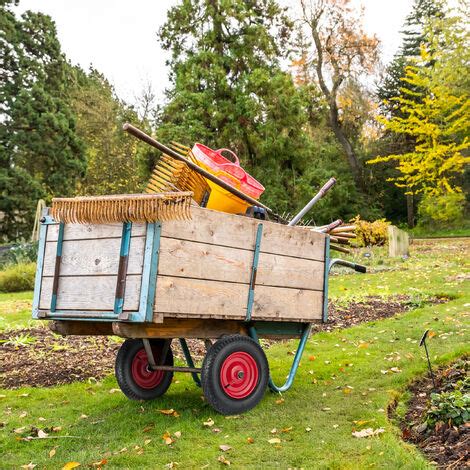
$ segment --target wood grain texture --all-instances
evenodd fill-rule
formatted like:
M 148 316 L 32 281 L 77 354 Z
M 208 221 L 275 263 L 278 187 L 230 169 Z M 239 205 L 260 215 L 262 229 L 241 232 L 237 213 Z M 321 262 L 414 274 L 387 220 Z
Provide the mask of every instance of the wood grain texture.
M 154 309 L 156 322 L 162 317 L 192 318 L 196 317 L 207 318 L 234 319 L 244 320 L 246 316 L 248 293 L 248 285 L 223 282 L 159 276 L 157 283 L 157 289 Z M 252 316 L 253 320 L 259 319 L 288 320 L 294 321 L 320 319 L 322 311 L 322 292 L 318 291 L 261 286 L 256 286 L 255 291 L 255 297 Z
M 307 259 L 324 260 L 325 234 L 256 219 L 213 211 L 206 209 L 194 207 L 192 211 L 192 220 L 183 222 L 179 221 L 173 221 L 165 222 L 162 227 L 162 235 L 169 238 L 183 239 L 229 247 L 253 250 L 255 243 L 255 237 L 258 224 L 263 223 L 263 236 L 261 244 L 261 252 L 288 255 Z
M 121 240 L 117 238 L 110 239 L 82 240 L 76 240 L 64 241 L 61 261 L 60 272 L 60 276 L 68 276 L 73 275 L 77 276 L 98 275 L 116 275 L 118 270 Z M 128 274 L 142 274 L 143 260 L 145 241 L 145 237 L 132 237 L 130 243 L 130 250 L 128 268 Z M 52 276 L 54 272 L 55 261 L 57 242 L 51 241 L 46 244 L 43 274 L 45 276 Z
M 250 280 L 253 257 L 253 251 L 224 247 L 202 243 L 195 243 L 184 240 L 162 238 L 160 247 L 159 268 L 159 275 L 187 277 L 197 279 L 216 280 L 249 284 Z M 266 285 L 282 287 L 291 287 L 321 290 L 323 285 L 323 263 L 317 261 L 274 255 L 267 253 L 261 253 L 259 258 L 258 271 L 256 282 L 259 285 Z
M 94 225 L 88 224 L 66 224 L 64 232 L 64 240 L 76 240 L 87 239 L 94 240 L 104 238 L 121 238 L 122 232 L 122 223 L 116 223 L 112 224 L 99 224 Z M 146 224 L 134 223 L 132 226 L 131 236 L 145 236 L 146 232 Z M 59 224 L 53 224 L 48 226 L 47 241 L 57 241 L 58 231 Z
M 57 298 L 57 310 L 82 310 L 113 311 L 114 306 L 116 283 L 117 276 L 94 276 L 92 277 L 61 277 L 59 283 L 59 288 Z M 139 306 L 140 286 L 141 276 L 127 275 L 126 292 L 124 306 L 124 311 L 137 311 Z M 43 277 L 39 307 L 41 309 L 49 309 L 51 300 L 52 286 L 53 277 Z

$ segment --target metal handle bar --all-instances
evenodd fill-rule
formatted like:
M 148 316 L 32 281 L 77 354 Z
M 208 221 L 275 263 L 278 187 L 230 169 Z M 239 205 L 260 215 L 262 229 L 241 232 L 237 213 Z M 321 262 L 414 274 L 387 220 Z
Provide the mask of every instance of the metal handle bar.
M 343 260 L 338 258 L 335 258 L 330 260 L 328 268 L 328 271 L 332 270 L 331 269 L 335 264 L 347 267 L 353 269 L 358 272 L 364 273 L 368 272 L 366 266 Z

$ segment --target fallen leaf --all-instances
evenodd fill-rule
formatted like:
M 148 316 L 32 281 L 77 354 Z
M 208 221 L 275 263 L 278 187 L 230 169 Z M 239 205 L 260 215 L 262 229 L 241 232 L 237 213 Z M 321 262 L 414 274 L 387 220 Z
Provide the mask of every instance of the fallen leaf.
M 290 427 L 284 428 L 280 431 L 283 433 L 287 433 L 290 432 L 293 428 L 291 425 Z
M 148 445 L 151 441 L 151 439 L 147 439 L 144 441 L 144 445 Z
M 49 435 L 46 433 L 42 430 L 38 430 L 38 438 L 45 438 Z
M 369 347 L 369 343 L 360 343 L 358 347 L 358 348 L 363 349 L 367 349 Z
M 168 445 L 172 444 L 174 441 L 171 437 L 170 433 L 167 430 L 162 437 L 162 440 L 163 438 L 165 444 Z
M 23 465 L 20 467 L 28 470 L 30 470 L 34 469 L 37 465 L 32 463 L 31 461 L 29 464 Z
M 102 459 L 102 460 L 95 462 L 92 463 L 92 466 L 95 467 L 100 467 L 106 465 L 108 461 L 106 460 L 108 459 Z
M 80 417 L 80 419 L 87 419 L 88 417 L 88 415 L 84 414 L 83 413 Z
M 26 428 L 24 425 L 23 427 L 17 428 L 13 430 L 14 433 L 19 434 L 23 433 Z
M 313 355 L 310 355 L 308 359 L 310 360 L 308 361 L 313 361 L 317 358 Z
M 228 445 L 224 444 L 220 445 L 219 444 L 219 449 L 223 451 L 224 452 L 228 451 L 228 450 L 232 449 L 232 447 Z
M 154 428 L 154 424 L 151 424 L 147 426 L 143 429 L 144 434 L 145 433 L 146 433 L 150 431 Z
M 365 438 L 377 435 L 382 433 L 386 431 L 382 428 L 375 429 L 375 430 L 371 428 L 367 428 L 360 431 L 356 431 L 352 432 L 352 436 L 359 438 Z
M 211 431 L 214 433 L 217 433 L 221 432 L 221 429 L 217 428 L 213 428 Z
M 121 389 L 117 388 L 113 388 L 109 390 L 109 393 L 112 394 L 122 392 Z
M 211 427 L 216 423 L 211 419 L 213 418 L 209 418 L 207 421 L 203 422 L 203 425 L 207 427 Z
M 54 447 L 51 451 L 50 449 L 49 456 L 50 458 L 54 457 L 55 453 L 56 455 L 56 450 Z
M 42 417 L 39 417 L 38 420 L 44 422 L 42 421 L 46 421 L 46 419 Z
M 29 395 L 29 393 L 23 393 L 17 396 L 21 397 L 28 397 Z
M 62 428 L 61 426 L 54 426 L 53 428 L 52 426 L 52 431 L 55 432 L 59 432 L 63 429 Z
M 180 438 L 182 433 L 180 431 L 176 431 L 174 434 L 174 435 L 176 438 Z
M 312 429 L 310 427 L 306 427 L 305 430 L 306 432 L 310 432 Z
M 170 416 L 177 417 L 179 417 L 180 416 L 178 412 L 173 409 L 163 409 L 161 410 L 157 410 L 162 414 Z
M 344 394 L 349 394 L 353 391 L 349 388 L 344 388 L 343 391 Z
M 278 399 L 274 402 L 279 405 L 279 404 L 283 404 L 285 400 L 283 399 L 285 398 L 282 398 Z
M 171 469 L 177 468 L 176 467 L 180 464 L 177 462 L 171 462 L 167 464 L 166 463 L 165 467 Z
M 248 437 L 247 440 L 248 443 L 252 444 L 254 443 L 254 439 L 252 437 Z
M 225 458 L 225 456 L 221 455 L 220 455 L 217 460 L 223 464 L 229 466 L 231 465 L 230 461 Z
M 276 434 L 277 433 L 277 429 L 275 428 L 274 428 L 269 432 L 272 434 Z
M 430 338 L 432 338 L 437 335 L 436 334 L 434 331 L 430 331 L 428 334 L 429 339 Z
M 331 411 L 331 408 L 327 407 L 325 407 L 321 409 L 323 410 L 321 411 Z
M 70 470 L 80 466 L 80 464 L 79 462 L 71 461 L 72 462 L 67 462 L 62 468 L 62 470 Z
M 27 416 L 27 412 L 25 411 L 23 411 L 19 416 L 19 418 L 23 418 Z
M 0 394 L 0 399 L 6 398 L 6 395 L 4 394 Z
M 268 443 L 273 444 L 277 444 L 281 443 L 281 440 L 278 438 L 273 438 L 268 440 Z

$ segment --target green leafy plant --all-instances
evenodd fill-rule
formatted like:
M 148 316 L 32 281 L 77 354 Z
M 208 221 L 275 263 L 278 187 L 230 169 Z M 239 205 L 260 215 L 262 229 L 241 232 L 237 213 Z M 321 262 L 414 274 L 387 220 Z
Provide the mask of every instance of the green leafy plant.
M 6 341 L 5 342 L 6 345 L 10 345 L 16 347 L 23 346 L 27 346 L 35 343 L 37 340 L 35 337 L 30 335 L 26 333 L 27 334 L 21 334 L 17 335 Z
M 3 250 L 0 254 L 0 267 L 6 267 L 12 265 L 24 263 L 35 262 L 37 258 L 38 248 L 38 242 L 28 243 L 24 242 L 13 245 L 10 249 Z
M 470 393 L 465 393 L 461 390 L 457 389 L 449 392 L 435 393 L 431 395 L 431 406 L 427 413 L 427 424 L 433 426 L 438 422 L 442 422 L 449 423 L 455 426 L 462 425 L 470 420 Z
M 35 273 L 36 267 L 36 263 L 22 263 L 13 265 L 0 272 L 0 292 L 16 292 L 30 290 L 34 288 Z

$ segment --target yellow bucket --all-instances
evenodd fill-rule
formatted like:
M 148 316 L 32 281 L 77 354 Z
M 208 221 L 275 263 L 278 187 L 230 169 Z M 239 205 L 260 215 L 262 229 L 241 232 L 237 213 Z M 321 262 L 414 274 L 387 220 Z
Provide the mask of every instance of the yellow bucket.
M 210 187 L 211 191 L 206 208 L 228 213 L 239 214 L 245 214 L 248 207 L 251 205 L 248 203 L 211 181 L 206 179 L 207 182 Z M 198 165 L 239 190 L 240 183 L 238 180 L 228 173 L 223 171 L 214 172 L 214 170 L 198 160 Z

